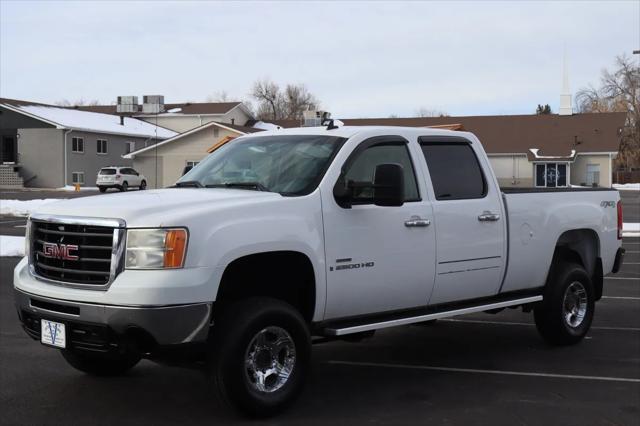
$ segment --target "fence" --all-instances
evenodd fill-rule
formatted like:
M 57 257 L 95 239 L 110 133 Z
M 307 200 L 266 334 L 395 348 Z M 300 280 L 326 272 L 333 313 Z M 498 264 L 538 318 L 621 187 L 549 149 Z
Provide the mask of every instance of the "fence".
M 630 183 L 636 183 L 640 182 L 640 170 L 635 170 L 631 171 L 613 171 L 613 183 L 621 184 Z

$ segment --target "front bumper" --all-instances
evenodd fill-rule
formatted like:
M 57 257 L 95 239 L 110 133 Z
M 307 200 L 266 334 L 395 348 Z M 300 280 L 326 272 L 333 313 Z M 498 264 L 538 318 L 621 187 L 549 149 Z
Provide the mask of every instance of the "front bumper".
M 36 339 L 40 339 L 40 319 L 46 319 L 66 324 L 68 345 L 73 348 L 105 352 L 117 347 L 125 342 L 164 346 L 204 342 L 207 338 L 211 321 L 212 303 L 201 303 L 166 306 L 119 306 L 85 303 L 49 298 L 28 293 L 14 288 L 16 309 L 26 333 Z M 131 342 L 132 339 L 142 340 L 139 342 Z

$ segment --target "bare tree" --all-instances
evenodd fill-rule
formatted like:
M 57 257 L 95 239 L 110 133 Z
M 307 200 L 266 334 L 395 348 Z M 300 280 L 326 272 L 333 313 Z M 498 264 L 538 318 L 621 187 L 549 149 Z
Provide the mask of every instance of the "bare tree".
M 270 80 L 266 79 L 257 81 L 254 83 L 251 95 L 257 102 L 256 113 L 257 118 L 263 120 L 294 119 L 301 119 L 304 111 L 311 109 L 317 109 L 319 106 L 319 102 L 315 96 L 309 92 L 305 85 L 301 84 L 287 84 L 283 91 L 278 84 Z
M 578 111 L 585 113 L 616 112 L 627 112 L 627 118 L 621 136 L 621 143 L 617 162 L 618 166 L 627 168 L 640 166 L 640 68 L 636 66 L 631 58 L 624 55 L 616 57 L 615 71 L 603 70 L 599 87 L 590 86 L 581 90 L 577 93 L 576 100 Z
M 283 118 L 282 105 L 283 101 L 279 86 L 275 83 L 267 79 L 255 81 L 251 95 L 258 101 L 258 108 L 256 112 L 259 119 L 270 119 L 275 120 Z
M 319 101 L 307 89 L 303 84 L 295 85 L 288 84 L 285 89 L 284 93 L 286 113 L 286 118 L 293 119 L 301 119 L 304 111 L 315 109 L 319 106 Z
M 213 102 L 220 103 L 233 102 L 237 100 L 231 98 L 227 92 L 223 90 L 218 90 L 220 91 L 217 91 L 213 94 L 206 97 L 206 102 Z
M 440 110 L 423 107 L 420 107 L 415 113 L 416 118 L 417 117 L 447 117 L 450 115 L 449 114 L 445 112 Z

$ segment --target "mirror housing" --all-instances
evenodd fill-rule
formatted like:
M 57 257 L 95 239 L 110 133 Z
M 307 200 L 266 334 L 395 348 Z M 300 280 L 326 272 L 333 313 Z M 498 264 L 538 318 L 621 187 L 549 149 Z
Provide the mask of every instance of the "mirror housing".
M 393 163 L 381 164 L 376 167 L 374 178 L 374 204 L 378 206 L 402 206 L 404 203 L 404 173 L 402 165 Z

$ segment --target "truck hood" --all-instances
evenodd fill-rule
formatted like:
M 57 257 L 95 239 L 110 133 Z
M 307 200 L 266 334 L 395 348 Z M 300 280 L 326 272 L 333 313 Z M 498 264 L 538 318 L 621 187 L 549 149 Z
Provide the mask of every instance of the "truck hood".
M 204 209 L 212 213 L 219 209 L 247 206 L 260 203 L 287 199 L 276 193 L 239 189 L 215 188 L 170 188 L 167 189 L 140 191 L 91 196 L 46 204 L 32 213 L 37 214 L 99 218 L 113 218 L 124 219 L 128 226 L 163 226 L 172 225 L 173 220 L 187 217 L 192 213 L 200 212 Z

